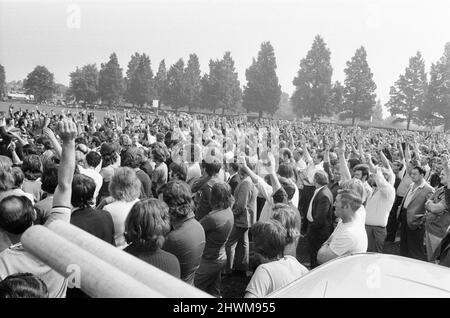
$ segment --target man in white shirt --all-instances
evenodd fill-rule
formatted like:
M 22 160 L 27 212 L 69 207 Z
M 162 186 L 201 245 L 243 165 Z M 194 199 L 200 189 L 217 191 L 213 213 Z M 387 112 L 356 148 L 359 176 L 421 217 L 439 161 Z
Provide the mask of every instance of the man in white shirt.
M 256 256 L 260 258 L 261 264 L 257 268 L 246 288 L 245 298 L 259 298 L 264 297 L 273 292 L 285 286 L 306 274 L 309 270 L 302 265 L 292 256 L 288 255 L 284 256 L 284 250 L 286 243 L 287 232 L 280 222 L 272 219 L 264 222 L 257 222 L 252 228 L 252 233 L 256 252 Z
M 386 231 L 386 227 L 391 209 L 395 199 L 395 188 L 389 181 L 390 176 L 395 177 L 392 172 L 390 174 L 388 171 L 382 172 L 382 168 L 378 167 L 377 166 L 374 178 L 376 186 L 371 196 L 367 199 L 366 210 L 366 216 L 365 225 L 368 238 L 368 252 L 372 252 L 383 253 L 383 247 L 387 232 Z
M 340 190 L 339 194 L 337 195 L 335 205 L 334 203 L 336 216 L 341 219 L 334 231 L 326 242 L 321 247 L 317 255 L 317 260 L 319 264 L 322 264 L 337 257 L 354 253 L 365 253 L 367 250 L 368 243 L 366 231 L 362 222 L 357 221 L 356 215 L 359 213 L 359 209 L 363 208 L 361 197 L 359 194 L 352 190 Z

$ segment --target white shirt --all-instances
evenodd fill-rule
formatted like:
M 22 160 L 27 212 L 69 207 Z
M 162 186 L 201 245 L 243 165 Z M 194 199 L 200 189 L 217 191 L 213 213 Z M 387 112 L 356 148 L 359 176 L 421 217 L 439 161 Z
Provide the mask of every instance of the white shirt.
M 326 186 L 322 186 L 322 187 L 316 189 L 314 193 L 312 198 L 311 199 L 307 213 L 307 217 L 308 221 L 312 222 L 314 221 L 312 215 L 312 206 L 313 200 L 314 200 L 316 195 L 319 191 L 325 187 Z
M 91 168 L 86 169 L 80 166 L 79 167 L 80 174 L 86 175 L 87 176 L 93 179 L 96 185 L 96 189 L 95 190 L 93 199 L 95 203 L 100 190 L 103 184 L 103 177 L 98 172 Z
M 266 199 L 266 201 L 261 212 L 260 216 L 259 221 L 267 221 L 272 217 L 273 213 L 272 209 L 274 205 L 273 196 L 273 188 L 265 182 L 266 181 L 262 178 L 258 176 L 258 181 L 255 185 L 258 190 L 259 195 Z M 292 182 L 295 187 L 295 191 L 291 201 L 290 201 L 296 209 L 298 205 L 299 196 L 299 192 L 297 186 Z
M 370 198 L 368 198 L 366 206 L 366 212 L 367 210 L 365 225 L 386 227 L 388 220 L 389 215 L 395 200 L 396 192 L 395 194 L 395 189 L 390 183 L 386 181 L 380 169 L 378 169 L 376 174 L 375 179 L 377 186 L 373 192 Z
M 350 222 L 344 223 L 340 221 L 331 235 L 330 248 L 336 255 L 340 256 L 353 253 L 363 253 L 367 252 L 368 242 L 367 234 L 364 225 L 360 220 L 355 219 Z M 357 210 L 355 213 L 359 212 Z
M 136 199 L 130 202 L 120 201 L 116 201 L 112 203 L 105 206 L 104 210 L 108 211 L 111 215 L 113 220 L 115 233 L 114 234 L 115 242 L 116 246 L 122 249 L 126 247 L 127 245 L 124 235 L 125 227 L 125 220 L 134 204 L 140 200 Z
M 259 265 L 246 288 L 246 291 L 259 298 L 264 297 L 273 292 L 287 285 L 297 279 L 308 273 L 308 269 L 298 262 L 294 257 L 288 255 L 279 260 Z

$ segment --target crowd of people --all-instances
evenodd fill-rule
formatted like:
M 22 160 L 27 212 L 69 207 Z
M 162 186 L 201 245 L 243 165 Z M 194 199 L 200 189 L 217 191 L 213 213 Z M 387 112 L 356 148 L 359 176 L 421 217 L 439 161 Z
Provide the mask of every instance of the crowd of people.
M 11 106 L 0 122 L 0 297 L 86 297 L 82 291 L 67 287 L 67 280 L 24 248 L 20 236 L 34 224 L 46 225 L 55 220 L 63 220 L 168 273 L 216 297 L 222 297 L 222 277 L 238 273 L 251 279 L 245 290 L 245 297 L 263 297 L 303 276 L 311 269 L 343 255 L 371 252 L 383 253 L 386 246 L 400 240 L 400 255 L 450 267 L 450 188 L 449 143 L 445 134 L 342 126 L 269 119 L 248 120 L 244 117 L 168 113 L 150 114 L 108 112 L 102 122 L 92 113 L 84 111 L 71 112 L 18 111 Z M 303 237 L 307 244 L 310 260 L 301 259 L 299 241 Z

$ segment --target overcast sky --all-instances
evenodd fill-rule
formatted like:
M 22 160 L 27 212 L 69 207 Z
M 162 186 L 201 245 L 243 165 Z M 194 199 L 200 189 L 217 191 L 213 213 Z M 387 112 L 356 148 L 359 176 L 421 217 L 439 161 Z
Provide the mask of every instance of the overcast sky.
M 245 84 L 245 70 L 256 56 L 262 42 L 270 41 L 274 47 L 278 66 L 277 73 L 283 90 L 291 95 L 294 89 L 292 81 L 298 70 L 300 61 L 311 47 L 315 35 L 321 34 L 331 52 L 331 61 L 333 68 L 333 80 L 344 81 L 344 70 L 346 63 L 361 45 L 365 46 L 368 56 L 368 61 L 378 87 L 377 94 L 384 104 L 389 100 L 389 88 L 404 70 L 410 57 L 420 50 L 426 62 L 427 73 L 430 65 L 442 56 L 445 43 L 450 41 L 450 0 L 409 1 L 339 0 L 302 1 L 298 0 L 271 1 L 267 0 L 228 0 L 212 1 L 202 0 L 118 1 L 44 1 L 0 0 L 0 62 L 6 70 L 7 81 L 23 79 L 37 65 L 45 65 L 55 76 L 56 82 L 69 85 L 69 74 L 76 66 L 107 61 L 111 52 L 116 52 L 124 72 L 131 55 L 136 51 L 148 53 L 152 62 L 152 70 L 156 73 L 160 60 L 165 59 L 168 67 L 182 57 L 186 62 L 190 53 L 195 53 L 199 56 L 202 73 L 207 72 L 209 59 L 221 58 L 225 51 L 230 51 L 235 61 L 241 84 Z

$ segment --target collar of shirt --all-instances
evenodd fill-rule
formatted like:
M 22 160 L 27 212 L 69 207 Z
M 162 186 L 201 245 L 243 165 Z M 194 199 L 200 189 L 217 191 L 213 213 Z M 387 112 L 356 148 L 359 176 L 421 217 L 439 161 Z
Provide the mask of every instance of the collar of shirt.
M 192 212 L 190 212 L 187 217 L 184 218 L 180 220 L 174 221 L 172 223 L 173 230 L 177 230 L 178 229 L 187 221 L 195 217 L 194 213 Z
M 415 185 L 415 183 L 412 183 L 410 187 L 411 191 L 414 192 L 418 189 L 420 189 L 424 187 L 426 182 L 425 181 L 423 178 L 422 181 L 420 185 L 416 187 L 415 187 L 414 191 L 413 189 Z
M 323 185 L 325 186 L 321 186 L 320 188 L 316 188 L 315 193 L 314 191 L 314 196 L 322 189 L 327 185 Z

